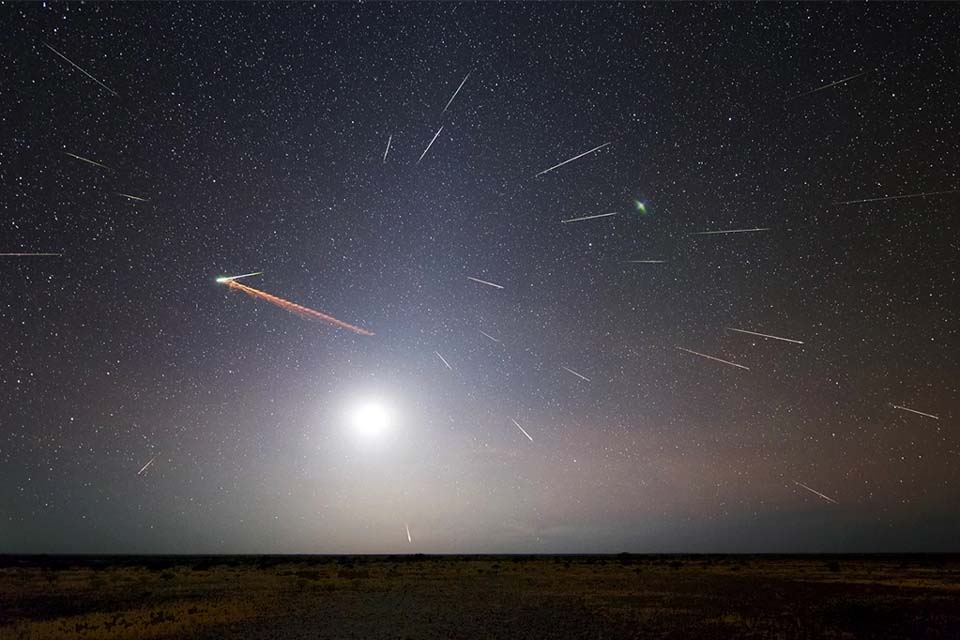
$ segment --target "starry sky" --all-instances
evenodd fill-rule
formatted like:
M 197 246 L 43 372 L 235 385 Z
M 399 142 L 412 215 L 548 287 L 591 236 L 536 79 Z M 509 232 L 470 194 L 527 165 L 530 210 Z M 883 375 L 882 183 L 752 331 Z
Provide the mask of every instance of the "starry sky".
M 32 4 L 0 5 L 0 252 L 61 254 L 0 257 L 0 552 L 243 553 L 886 551 L 956 550 L 960 481 L 958 288 L 960 180 L 960 14 L 953 5 L 471 4 Z M 216 282 L 217 277 L 256 272 L 241 282 L 375 333 L 369 337 L 294 313 Z M 379 434 L 357 429 L 356 408 L 373 406 L 390 421 Z M 542 171 L 601 145 L 607 146 L 550 171 Z M 699 231 L 766 229 L 706 236 Z

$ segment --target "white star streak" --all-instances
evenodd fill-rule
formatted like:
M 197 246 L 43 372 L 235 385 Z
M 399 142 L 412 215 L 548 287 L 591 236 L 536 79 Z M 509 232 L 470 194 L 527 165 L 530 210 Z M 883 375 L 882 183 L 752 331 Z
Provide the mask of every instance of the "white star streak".
M 140 202 L 149 202 L 149 200 L 139 197 L 127 194 L 120 192 L 116 192 L 118 196 L 119 195 L 129 199 L 132 200 Z
M 467 279 L 482 284 L 499 289 L 504 289 L 504 287 L 500 285 L 487 281 L 476 278 L 475 277 L 467 276 Z
M 721 230 L 689 233 L 689 235 L 709 235 L 732 234 L 740 233 L 761 232 L 770 231 L 772 228 L 751 228 L 747 229 Z
M 439 358 L 448 369 L 452 371 L 453 369 L 450 365 L 440 353 L 435 351 L 435 355 Z
M 595 152 L 607 146 L 612 143 L 607 142 L 601 145 L 590 150 L 573 157 L 545 170 L 539 173 L 534 177 L 538 177 L 556 169 L 566 164 L 574 161 L 582 157 Z
M 468 72 L 442 111 L 444 113 L 456 97 L 461 89 L 464 85 L 468 78 L 471 72 Z
M 804 344 L 803 342 L 798 340 L 765 334 L 755 332 L 747 330 L 740 329 L 727 327 L 726 330 L 733 331 L 756 336 L 770 339 L 783 341 L 796 344 Z
M 533 443 L 533 439 L 523 428 L 515 419 L 511 418 L 511 420 L 516 427 Z
M 588 382 L 592 382 L 591 381 L 590 379 L 575 371 L 565 366 L 561 366 L 561 368 L 583 380 Z
M 383 162 L 385 163 L 387 158 L 388 152 L 389 152 L 392 140 L 392 133 L 389 137 L 383 157 Z
M 868 72 L 866 71 L 859 73 L 828 84 L 806 92 L 797 95 L 784 101 L 786 103 L 799 98 L 836 86 L 843 84 L 864 75 Z
M 679 350 L 708 359 L 722 363 L 731 366 L 746 370 L 749 370 L 749 368 L 743 365 L 724 360 L 716 357 L 693 351 L 682 347 L 675 347 Z
M 844 201 L 833 203 L 836 205 L 844 205 L 875 202 L 901 199 L 927 197 L 937 195 L 951 194 L 960 192 L 960 189 L 953 189 L 955 190 L 938 191 L 924 192 L 892 196 L 888 196 L 864 199 Z
M 834 504 L 839 504 L 837 501 L 825 495 L 798 481 L 794 480 L 794 484 L 799 486 L 825 500 Z
M 158 456 L 156 456 L 156 455 L 152 458 L 138 471 L 137 476 L 139 476 L 143 474 L 147 469 L 149 467 L 152 465 Z
M 922 416 L 937 420 L 939 420 L 938 416 L 912 409 L 904 406 L 890 404 L 892 405 L 890 406 L 896 409 L 913 413 Z
M 421 155 L 417 162 L 418 165 L 429 150 L 440 133 L 443 127 L 441 126 L 436 133 Z
M 492 341 L 496 343 L 500 343 L 501 341 L 488 334 L 481 330 L 478 330 L 480 334 L 484 336 Z
M 52 256 L 62 256 L 62 253 L 40 252 L 7 252 L 3 253 L 0 253 L 0 257 L 29 257 Z
M 103 164 L 83 157 L 69 152 L 64 152 L 64 154 L 87 163 L 109 170 L 111 170 L 110 167 Z
M 626 260 L 622 263 L 631 264 L 661 264 L 667 262 L 664 260 Z
M 598 215 L 585 216 L 571 219 L 561 220 L 561 223 L 569 223 L 582 221 L 613 216 L 618 214 L 618 212 L 609 212 L 611 213 L 597 214 Z
M 115 96 L 119 95 L 85 70 L 48 44 L 44 43 L 45 46 L 84 74 L 110 93 Z

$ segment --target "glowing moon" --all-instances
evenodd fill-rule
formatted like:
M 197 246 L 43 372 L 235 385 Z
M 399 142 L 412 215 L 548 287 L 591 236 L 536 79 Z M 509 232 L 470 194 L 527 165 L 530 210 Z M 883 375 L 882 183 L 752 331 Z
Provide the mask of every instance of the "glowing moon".
M 388 407 L 377 401 L 368 400 L 357 404 L 349 411 L 349 422 L 352 429 L 359 435 L 367 439 L 379 439 L 391 430 L 394 422 L 392 414 Z

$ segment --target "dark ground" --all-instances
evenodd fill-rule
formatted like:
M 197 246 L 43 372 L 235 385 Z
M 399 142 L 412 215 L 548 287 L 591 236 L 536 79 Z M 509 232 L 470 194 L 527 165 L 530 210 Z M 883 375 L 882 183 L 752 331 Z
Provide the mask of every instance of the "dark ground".
M 786 556 L 623 556 L 294 556 L 132 557 L 0 556 L 0 640 L 15 638 L 553 638 L 960 638 L 960 555 Z

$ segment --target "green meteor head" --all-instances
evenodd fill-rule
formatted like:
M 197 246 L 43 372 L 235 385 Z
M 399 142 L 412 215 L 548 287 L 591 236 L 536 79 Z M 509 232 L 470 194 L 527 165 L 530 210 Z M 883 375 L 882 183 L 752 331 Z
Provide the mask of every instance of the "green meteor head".
M 645 203 L 639 200 L 635 200 L 634 205 L 637 212 L 641 215 L 647 215 L 647 209 Z

